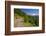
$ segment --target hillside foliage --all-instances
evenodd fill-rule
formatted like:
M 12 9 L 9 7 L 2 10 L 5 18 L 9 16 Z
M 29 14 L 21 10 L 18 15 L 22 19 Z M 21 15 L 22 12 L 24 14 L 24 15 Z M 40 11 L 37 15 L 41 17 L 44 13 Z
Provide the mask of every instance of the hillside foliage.
M 35 26 L 39 26 L 39 16 L 34 16 L 28 15 L 22 11 L 20 10 L 22 9 L 14 9 L 14 14 L 15 18 L 17 16 L 22 16 L 20 17 L 24 18 L 24 24 L 22 24 L 26 27 Z

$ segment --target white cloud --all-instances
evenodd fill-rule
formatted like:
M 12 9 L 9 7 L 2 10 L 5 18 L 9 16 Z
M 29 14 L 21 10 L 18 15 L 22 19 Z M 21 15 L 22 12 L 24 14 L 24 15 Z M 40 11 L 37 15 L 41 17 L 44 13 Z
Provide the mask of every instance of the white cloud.
M 34 14 L 36 13 L 30 14 L 32 13 L 27 13 L 27 15 L 36 16 L 40 14 Z

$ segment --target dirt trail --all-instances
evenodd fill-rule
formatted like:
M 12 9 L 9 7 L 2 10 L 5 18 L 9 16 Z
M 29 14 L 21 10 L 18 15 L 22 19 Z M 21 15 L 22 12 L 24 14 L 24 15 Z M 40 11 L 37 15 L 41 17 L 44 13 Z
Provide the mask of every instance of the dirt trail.
M 18 18 L 20 19 L 15 19 L 15 27 L 24 27 L 23 23 L 24 19 L 22 18 Z

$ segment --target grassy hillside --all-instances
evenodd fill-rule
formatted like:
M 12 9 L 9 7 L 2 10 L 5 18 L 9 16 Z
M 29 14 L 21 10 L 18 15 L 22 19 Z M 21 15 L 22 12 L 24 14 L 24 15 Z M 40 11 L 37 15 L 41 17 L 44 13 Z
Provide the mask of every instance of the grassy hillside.
M 28 15 L 19 9 L 14 9 L 14 17 L 20 16 L 18 18 L 22 17 L 24 19 L 23 23 L 24 27 L 36 26 L 39 26 L 39 16 L 34 16 Z

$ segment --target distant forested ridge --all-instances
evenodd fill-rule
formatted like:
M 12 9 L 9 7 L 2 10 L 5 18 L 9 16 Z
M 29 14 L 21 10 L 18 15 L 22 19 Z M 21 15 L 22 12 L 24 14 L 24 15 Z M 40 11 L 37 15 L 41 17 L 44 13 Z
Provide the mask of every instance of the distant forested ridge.
M 22 11 L 20 10 L 22 9 L 14 9 L 14 16 L 22 16 L 20 17 L 24 18 L 24 26 L 39 26 L 39 16 L 37 16 L 39 15 L 35 16 L 28 15 Z

